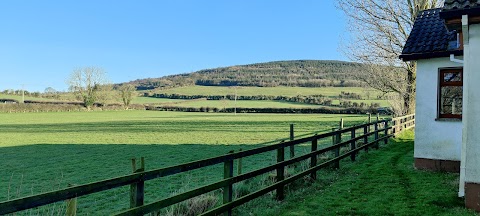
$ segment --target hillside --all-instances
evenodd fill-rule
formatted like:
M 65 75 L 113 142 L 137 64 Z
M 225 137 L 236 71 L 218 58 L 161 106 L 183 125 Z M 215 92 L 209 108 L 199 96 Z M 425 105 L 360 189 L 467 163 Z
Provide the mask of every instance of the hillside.
M 139 79 L 128 83 L 135 85 L 138 90 L 145 90 L 159 88 L 169 88 L 173 87 L 197 85 L 204 86 L 246 86 L 269 87 L 281 86 L 310 87 L 357 87 L 362 86 L 362 82 L 355 79 L 355 75 L 356 71 L 361 70 L 361 65 L 357 63 L 338 61 L 312 60 L 295 60 L 291 61 L 279 61 L 241 65 L 202 70 L 192 73 L 173 75 L 157 78 Z

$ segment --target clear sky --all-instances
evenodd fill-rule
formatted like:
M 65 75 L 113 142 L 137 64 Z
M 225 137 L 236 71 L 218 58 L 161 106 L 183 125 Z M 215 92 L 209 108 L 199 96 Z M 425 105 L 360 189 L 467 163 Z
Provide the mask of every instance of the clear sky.
M 23 83 L 29 91 L 43 91 L 48 86 L 62 91 L 68 88 L 65 81 L 74 68 L 85 66 L 98 66 L 105 69 L 111 81 L 115 83 L 150 77 L 160 77 L 165 75 L 192 72 L 200 69 L 281 60 L 315 59 L 320 60 L 347 60 L 338 49 L 341 38 L 346 38 L 346 21 L 341 12 L 335 8 L 335 0 L 236 0 L 140 0 L 122 1 L 116 0 L 48 1 L 2 0 L 0 4 L 0 89 L 20 89 Z

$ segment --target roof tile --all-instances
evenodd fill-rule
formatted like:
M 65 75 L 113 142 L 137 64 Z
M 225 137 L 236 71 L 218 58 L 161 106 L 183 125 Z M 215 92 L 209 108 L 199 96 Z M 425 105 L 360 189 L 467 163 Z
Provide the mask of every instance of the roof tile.
M 480 7 L 480 0 L 445 0 L 443 10 L 446 11 L 451 10 L 455 10 L 470 9 L 476 7 Z
M 422 54 L 438 52 L 443 52 L 448 51 L 448 47 L 450 41 L 456 41 L 456 31 L 448 31 L 444 24 L 444 20 L 440 18 L 439 14 L 442 9 L 438 8 L 435 9 L 425 10 L 420 13 L 417 17 L 414 24 L 413 28 L 407 40 L 401 55 Z

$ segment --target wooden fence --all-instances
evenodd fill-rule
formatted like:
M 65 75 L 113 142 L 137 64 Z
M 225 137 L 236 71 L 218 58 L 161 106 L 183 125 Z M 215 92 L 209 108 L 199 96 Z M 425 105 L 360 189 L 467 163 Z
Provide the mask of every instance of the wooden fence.
M 377 115 L 377 121 L 367 123 L 346 128 L 343 128 L 343 121 L 341 121 L 339 128 L 334 131 L 293 140 L 293 125 L 291 129 L 291 140 L 289 141 L 238 152 L 173 166 L 169 167 L 144 171 L 144 160 L 141 160 L 140 168 L 136 168 L 136 162 L 131 162 L 135 173 L 128 175 L 104 180 L 82 185 L 72 186 L 66 189 L 58 190 L 12 200 L 0 202 L 0 215 L 11 213 L 66 200 L 68 208 L 67 214 L 75 215 L 76 211 L 70 207 L 76 205 L 76 198 L 82 196 L 124 186 L 130 185 L 130 208 L 114 215 L 143 215 L 151 212 L 155 212 L 163 208 L 218 189 L 223 189 L 223 204 L 207 211 L 200 215 L 217 215 L 221 213 L 231 215 L 232 209 L 260 196 L 275 190 L 276 194 L 276 199 L 281 200 L 285 197 L 284 187 L 288 184 L 309 174 L 311 179 L 315 180 L 317 171 L 323 168 L 331 166 L 338 168 L 342 159 L 349 157 L 353 162 L 361 149 L 367 150 L 371 147 L 377 149 L 380 142 L 386 143 L 393 134 L 391 128 L 400 128 L 404 130 L 412 126 L 414 115 L 408 120 L 403 119 L 397 120 L 379 120 Z M 144 204 L 144 182 L 150 180 L 193 170 L 222 163 L 224 164 L 223 180 L 160 200 Z M 267 152 L 276 151 L 276 164 L 252 171 L 234 176 L 234 160 L 240 160 L 245 157 Z M 272 185 L 233 200 L 233 184 L 264 174 L 272 172 L 276 172 L 275 181 Z M 295 146 L 304 143 L 311 143 L 311 149 L 309 153 L 299 156 L 291 154 L 289 159 L 285 160 L 285 149 L 292 151 Z M 291 176 L 287 177 L 284 175 L 286 167 L 302 161 L 309 161 L 309 168 Z M 322 149 L 318 149 L 318 140 L 329 138 L 333 140 L 332 145 Z M 319 163 L 317 159 L 319 155 L 332 152 L 335 157 Z M 350 139 L 343 141 L 341 135 L 350 135 Z M 343 153 L 339 150 L 343 147 L 349 150 Z M 393 121 L 395 125 L 389 126 Z
M 398 117 L 394 118 L 391 120 L 394 126 L 393 129 L 392 133 L 395 135 L 402 132 L 404 130 L 406 130 L 415 127 L 415 114 L 411 114 L 406 116 Z

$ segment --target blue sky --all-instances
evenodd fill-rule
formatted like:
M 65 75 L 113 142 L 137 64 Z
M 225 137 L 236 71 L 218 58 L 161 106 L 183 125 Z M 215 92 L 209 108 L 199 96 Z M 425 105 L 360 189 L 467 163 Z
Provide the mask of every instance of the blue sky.
M 0 89 L 20 89 L 23 83 L 30 91 L 42 91 L 48 86 L 62 91 L 68 88 L 65 81 L 74 68 L 85 66 L 98 66 L 105 69 L 111 81 L 115 83 L 144 78 L 191 72 L 202 69 L 279 60 L 313 59 L 324 60 L 347 60 L 338 49 L 341 38 L 346 38 L 346 21 L 341 12 L 335 8 L 335 0 L 306 0 L 294 1 L 272 0 L 214 0 L 113 1 L 39 1 L 5 0 L 0 2 Z

